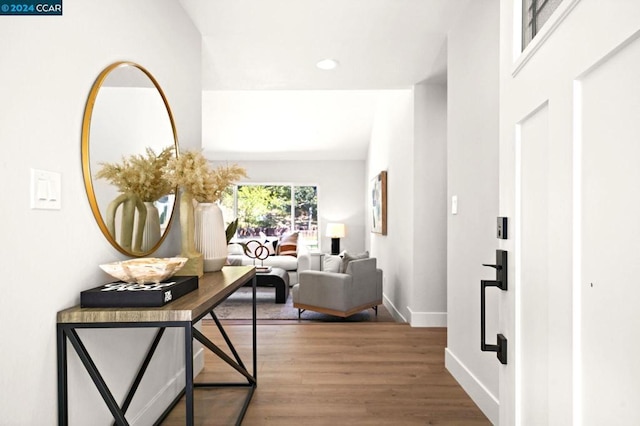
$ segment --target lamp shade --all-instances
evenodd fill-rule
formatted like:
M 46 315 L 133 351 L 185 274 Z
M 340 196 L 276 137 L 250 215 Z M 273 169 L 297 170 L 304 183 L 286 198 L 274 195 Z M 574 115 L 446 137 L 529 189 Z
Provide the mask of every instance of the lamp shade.
M 345 237 L 345 225 L 341 223 L 328 223 L 327 225 L 326 232 L 326 236 L 332 238 L 341 238 Z

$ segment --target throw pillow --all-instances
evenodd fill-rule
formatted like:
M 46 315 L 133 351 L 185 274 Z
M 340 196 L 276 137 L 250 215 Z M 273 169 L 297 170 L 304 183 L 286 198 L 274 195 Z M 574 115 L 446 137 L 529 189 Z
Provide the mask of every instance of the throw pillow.
M 263 243 L 261 244 L 267 249 L 269 257 L 270 256 L 274 256 L 276 253 L 276 246 L 277 240 L 273 241 L 268 240 L 270 239 L 265 239 Z
M 366 251 L 361 253 L 355 254 L 350 254 L 346 252 L 344 252 L 344 254 L 342 258 L 342 263 L 340 271 L 342 273 L 346 273 L 347 267 L 349 263 L 353 260 L 365 259 L 369 257 L 369 253 L 370 252 Z
M 287 255 L 297 257 L 298 232 L 293 233 L 284 235 L 280 239 L 277 246 L 276 251 L 276 255 Z
M 322 271 L 329 272 L 339 273 L 341 269 L 342 258 L 338 255 L 323 255 L 323 264 Z
M 241 245 L 236 243 L 231 243 L 227 245 L 228 253 L 229 254 L 236 255 L 240 255 L 244 254 L 244 251 Z

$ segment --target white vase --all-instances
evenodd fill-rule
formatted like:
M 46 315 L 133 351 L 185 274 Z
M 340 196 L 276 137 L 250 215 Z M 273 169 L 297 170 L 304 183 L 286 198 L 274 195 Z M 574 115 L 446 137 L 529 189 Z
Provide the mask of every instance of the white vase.
M 227 247 L 226 236 L 222 212 L 217 203 L 199 203 L 195 210 L 195 240 L 196 250 L 203 254 L 204 260 L 204 272 L 211 272 L 220 271 L 224 265 L 227 258 Z
M 161 232 L 159 216 L 159 211 L 153 202 L 144 202 L 147 210 L 147 216 L 144 225 L 142 248 L 142 252 L 148 252 L 157 244 L 161 236 Z

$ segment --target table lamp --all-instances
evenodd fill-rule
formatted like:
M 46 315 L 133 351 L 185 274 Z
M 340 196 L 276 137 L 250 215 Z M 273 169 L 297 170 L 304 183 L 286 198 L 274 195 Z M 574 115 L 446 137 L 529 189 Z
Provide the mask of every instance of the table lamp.
M 326 230 L 326 236 L 331 238 L 332 243 L 331 244 L 331 254 L 335 255 L 339 254 L 340 250 L 340 238 L 345 237 L 345 225 L 341 223 L 328 223 Z

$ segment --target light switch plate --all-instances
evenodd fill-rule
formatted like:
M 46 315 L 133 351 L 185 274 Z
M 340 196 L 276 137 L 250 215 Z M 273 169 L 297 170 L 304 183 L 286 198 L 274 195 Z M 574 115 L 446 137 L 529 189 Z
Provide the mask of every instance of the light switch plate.
M 457 195 L 455 195 L 451 197 L 451 212 L 454 216 L 455 215 L 458 213 L 458 199 Z
M 61 174 L 57 172 L 46 171 L 35 169 L 31 169 L 31 209 L 61 210 Z

